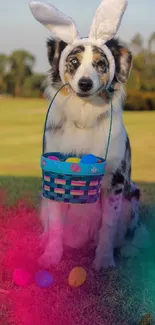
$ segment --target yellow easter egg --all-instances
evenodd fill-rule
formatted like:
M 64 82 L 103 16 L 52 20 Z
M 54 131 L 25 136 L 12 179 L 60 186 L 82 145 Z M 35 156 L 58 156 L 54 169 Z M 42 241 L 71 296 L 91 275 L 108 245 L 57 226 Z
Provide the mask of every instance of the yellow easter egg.
M 85 281 L 87 276 L 85 269 L 81 267 L 77 267 L 73 268 L 69 275 L 68 280 L 70 286 L 73 287 L 78 287 L 82 285 Z
M 69 157 L 71 158 L 67 158 L 66 162 L 71 163 L 80 163 L 80 158 L 74 157 Z

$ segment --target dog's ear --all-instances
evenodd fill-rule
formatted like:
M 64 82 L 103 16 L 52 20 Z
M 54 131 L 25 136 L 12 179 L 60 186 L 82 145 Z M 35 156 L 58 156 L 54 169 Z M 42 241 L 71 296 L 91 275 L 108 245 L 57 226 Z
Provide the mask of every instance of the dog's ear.
M 115 61 L 116 69 L 115 74 L 115 78 L 116 78 L 118 82 L 124 83 L 128 80 L 132 66 L 132 55 L 130 51 L 125 47 L 120 45 L 118 40 L 114 39 L 111 40 L 106 43 L 106 44 L 111 51 L 114 57 Z
M 52 39 L 52 38 L 47 40 L 47 49 L 48 59 L 50 64 L 52 68 L 52 73 L 53 81 L 55 82 L 59 76 L 59 63 L 61 54 L 64 49 L 67 45 L 68 44 L 63 41 L 58 39 Z
M 30 0 L 29 5 L 32 13 L 36 20 L 41 23 L 47 28 L 57 37 L 68 43 L 72 43 L 75 39 L 80 37 L 78 31 L 74 22 L 71 18 L 62 13 L 56 8 L 50 4 L 47 4 L 39 1 L 34 0 Z M 125 0 L 120 0 L 123 1 Z
M 89 38 L 94 39 L 102 39 L 104 42 L 112 39 L 116 34 L 118 30 L 127 6 L 127 0 L 102 0 L 99 5 L 94 16 L 90 29 L 89 36 Z

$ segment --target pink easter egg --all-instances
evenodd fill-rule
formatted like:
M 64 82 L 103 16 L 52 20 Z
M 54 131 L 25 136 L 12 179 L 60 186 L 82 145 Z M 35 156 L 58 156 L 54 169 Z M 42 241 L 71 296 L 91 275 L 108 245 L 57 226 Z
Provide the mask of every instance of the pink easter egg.
M 48 156 L 48 159 L 53 160 L 59 161 L 59 158 L 55 156 Z
M 18 268 L 14 270 L 13 275 L 13 281 L 16 285 L 21 286 L 22 286 L 22 287 L 27 285 L 31 283 L 31 276 L 28 272 L 21 268 Z
M 79 165 L 75 164 L 72 164 L 71 167 L 70 167 L 73 172 L 80 172 L 81 169 Z

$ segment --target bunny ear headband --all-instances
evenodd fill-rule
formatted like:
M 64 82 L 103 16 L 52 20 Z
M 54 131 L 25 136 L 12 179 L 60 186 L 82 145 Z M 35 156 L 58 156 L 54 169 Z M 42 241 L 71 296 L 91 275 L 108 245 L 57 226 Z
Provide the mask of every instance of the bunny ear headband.
M 76 46 L 83 44 L 89 44 L 97 46 L 103 50 L 109 62 L 110 71 L 110 75 L 109 82 L 107 88 L 109 87 L 114 77 L 115 69 L 115 61 L 113 56 L 110 50 L 105 44 L 107 41 L 112 39 L 116 34 L 118 30 L 124 13 L 127 5 L 127 0 L 102 0 L 96 12 L 91 25 L 88 38 L 81 38 L 74 22 L 72 19 L 59 11 L 53 6 L 49 4 L 45 4 L 41 2 L 32 0 L 30 2 L 30 6 L 33 16 L 41 23 L 46 27 L 60 39 L 68 44 L 63 51 L 60 59 L 59 70 L 62 81 L 65 83 L 64 76 L 65 60 L 72 49 Z

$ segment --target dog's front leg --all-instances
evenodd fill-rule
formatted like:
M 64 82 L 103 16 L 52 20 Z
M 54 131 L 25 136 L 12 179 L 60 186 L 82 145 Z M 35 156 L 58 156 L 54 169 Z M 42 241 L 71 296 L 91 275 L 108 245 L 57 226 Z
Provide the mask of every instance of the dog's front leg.
M 54 266 L 59 264 L 62 258 L 63 252 L 63 234 L 65 214 L 67 207 L 67 205 L 65 208 L 63 204 L 48 200 L 46 200 L 47 208 L 46 206 L 46 211 L 47 215 L 46 216 L 48 224 L 48 228 L 46 225 L 47 237 L 47 242 L 44 253 L 43 254 L 39 259 L 39 263 L 41 266 L 48 267 L 52 265 L 54 265 Z
M 118 221 L 120 217 L 121 213 L 122 199 L 122 194 L 123 190 L 122 185 L 121 183 L 120 186 L 114 189 L 108 193 L 102 195 L 102 225 L 99 234 L 99 239 L 95 257 L 93 264 L 93 268 L 98 271 L 102 268 L 106 269 L 110 267 L 115 267 L 114 254 L 114 245 L 117 228 Z

